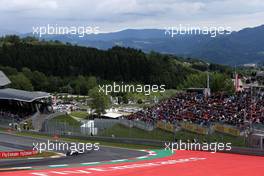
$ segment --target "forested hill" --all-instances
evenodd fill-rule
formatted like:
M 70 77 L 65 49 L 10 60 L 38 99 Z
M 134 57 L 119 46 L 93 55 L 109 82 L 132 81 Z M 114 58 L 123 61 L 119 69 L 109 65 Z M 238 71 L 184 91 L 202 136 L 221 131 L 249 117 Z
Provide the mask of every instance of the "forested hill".
M 72 35 L 46 35 L 41 38 L 48 40 L 58 40 L 64 42 L 77 43 L 78 45 L 89 46 L 102 49 L 107 49 L 117 45 L 125 47 L 130 47 L 140 49 L 145 52 L 148 52 L 152 50 L 161 53 L 167 53 L 174 54 L 179 56 L 200 58 L 210 62 L 229 65 L 241 65 L 249 63 L 256 63 L 263 62 L 264 54 L 264 25 L 254 27 L 246 28 L 236 32 L 233 32 L 229 35 L 219 35 L 215 37 L 211 37 L 210 35 L 196 34 L 192 34 L 178 35 L 172 38 L 167 35 L 164 35 L 165 31 L 158 29 L 129 29 L 121 31 L 108 33 L 103 33 L 95 35 L 88 35 L 82 38 Z
M 176 87 L 177 83 L 181 82 L 186 76 L 194 71 L 194 70 L 184 66 L 176 59 L 165 55 L 161 55 L 156 53 L 146 54 L 139 50 L 128 48 L 114 47 L 106 51 L 90 48 L 76 46 L 66 45 L 57 42 L 39 42 L 32 39 L 22 40 L 14 37 L 2 38 L 0 52 L 0 65 L 5 66 L 9 66 L 21 71 L 23 67 L 42 72 L 49 76 L 51 75 L 56 76 L 65 77 L 82 75 L 87 76 L 93 76 L 105 80 L 131 82 L 135 82 L 155 84 L 165 84 L 169 87 Z

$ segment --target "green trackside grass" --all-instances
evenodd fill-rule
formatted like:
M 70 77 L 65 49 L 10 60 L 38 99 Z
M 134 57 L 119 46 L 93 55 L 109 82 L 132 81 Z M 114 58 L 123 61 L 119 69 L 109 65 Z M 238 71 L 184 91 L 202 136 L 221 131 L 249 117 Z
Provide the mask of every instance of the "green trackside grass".
M 87 112 L 83 111 L 75 111 L 70 114 L 71 115 L 78 118 L 85 119 L 89 117 L 89 114 Z
M 120 124 L 116 124 L 116 125 L 101 132 L 99 132 L 99 136 L 106 136 L 110 137 L 114 135 L 116 137 L 124 137 L 141 139 L 160 140 L 165 141 L 169 141 L 173 140 L 173 133 L 171 133 L 157 129 L 154 130 L 150 132 L 145 131 L 141 129 L 135 128 L 129 128 Z
M 231 143 L 233 147 L 234 146 L 241 147 L 246 147 L 245 139 L 244 138 L 240 136 L 240 137 L 233 136 L 226 134 L 216 132 L 212 134 L 208 135 L 203 135 L 187 131 L 183 130 L 182 130 L 176 133 L 176 139 L 184 141 L 189 141 L 187 140 L 193 141 L 191 140 L 196 139 L 200 142 L 205 142 L 210 143 L 214 142 L 223 143 Z
M 217 142 L 228 143 L 228 142 L 232 143 L 232 146 L 242 147 L 246 147 L 245 141 L 243 137 L 235 137 L 230 135 L 219 133 L 214 133 L 210 135 L 203 135 L 183 130 L 179 131 L 174 134 L 173 133 L 158 129 L 154 129 L 153 131 L 149 132 L 136 128 L 129 128 L 124 126 L 120 124 L 116 124 L 111 128 L 105 130 L 99 133 L 99 136 L 111 137 L 113 136 L 117 138 L 119 137 L 130 138 L 145 139 L 156 140 L 167 141 L 171 142 L 175 139 L 180 140 L 187 142 L 189 139 L 190 143 L 193 139 L 197 139 L 200 142 Z M 133 144 L 123 144 L 112 142 L 107 142 L 95 140 L 85 140 L 69 138 L 63 138 L 59 138 L 65 141 L 74 142 L 98 142 L 102 145 L 130 148 L 138 149 L 141 148 L 154 148 L 150 146 L 137 145 Z M 26 132 L 15 132 L 15 134 L 20 135 L 24 135 L 38 138 L 40 137 L 45 138 L 49 137 L 51 140 L 53 136 Z M 69 117 L 64 117 L 61 119 L 68 118 Z
M 47 157 L 54 156 L 57 154 L 53 152 L 43 152 L 41 153 L 40 153 L 34 156 L 35 157 Z
M 203 135 L 183 130 L 179 131 L 174 134 L 173 133 L 158 129 L 154 129 L 153 131 L 149 132 L 136 128 L 129 128 L 120 124 L 116 124 L 111 128 L 105 130 L 98 135 L 103 136 L 109 136 L 109 137 L 113 135 L 116 137 L 127 137 L 131 138 L 148 139 L 166 141 L 172 141 L 175 139 L 185 141 L 191 141 L 194 139 L 196 139 L 201 142 L 221 142 L 226 143 L 230 142 L 234 146 L 243 147 L 241 146 L 246 146 L 245 141 L 243 137 L 237 137 L 225 134 L 219 133 L 214 133 L 210 135 Z
M 73 138 L 59 137 L 61 138 L 57 139 L 66 142 L 74 142 L 91 143 L 100 143 L 100 145 L 108 146 L 112 147 L 116 147 L 132 149 L 159 149 L 162 147 L 150 146 L 146 145 L 130 144 L 120 143 L 112 142 L 108 142 L 97 140 L 93 140 Z M 38 133 L 39 134 L 28 132 L 12 132 L 12 134 L 19 136 L 26 136 L 36 138 L 40 138 L 54 140 L 53 135 L 49 135 Z M 1 130 L 5 132 L 7 131 L 5 130 Z
M 76 120 L 69 115 L 61 115 L 59 116 L 58 116 L 50 120 L 51 122 L 58 123 L 66 123 L 73 127 L 80 127 L 81 123 Z

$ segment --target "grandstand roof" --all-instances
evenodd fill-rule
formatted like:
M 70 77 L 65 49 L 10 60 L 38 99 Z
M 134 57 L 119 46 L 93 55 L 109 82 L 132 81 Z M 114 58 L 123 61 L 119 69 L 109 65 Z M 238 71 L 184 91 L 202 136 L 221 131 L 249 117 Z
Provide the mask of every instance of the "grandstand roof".
M 264 77 L 264 72 L 258 72 L 256 76 L 259 77 Z
M 102 115 L 102 116 L 115 119 L 122 116 L 123 115 L 119 113 L 109 112 L 107 113 Z
M 28 102 L 32 102 L 38 99 L 40 99 L 50 97 L 50 94 L 45 92 L 33 92 L 20 90 L 8 88 L 4 89 L 0 89 L 0 99 L 12 100 Z
M 5 86 L 11 83 L 11 82 L 4 73 L 0 70 L 0 87 Z

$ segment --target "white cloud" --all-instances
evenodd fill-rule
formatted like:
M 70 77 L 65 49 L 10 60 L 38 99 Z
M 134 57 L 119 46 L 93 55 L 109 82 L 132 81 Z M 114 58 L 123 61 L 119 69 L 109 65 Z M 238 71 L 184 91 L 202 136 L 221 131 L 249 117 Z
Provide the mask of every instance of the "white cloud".
M 0 5 L 1 3 L 0 10 L 4 12 L 5 11 L 20 11 L 35 10 L 56 9 L 57 7 L 57 2 L 54 0 L 38 1 L 40 0 L 0 0 Z
M 127 28 L 162 28 L 169 25 L 176 25 L 180 23 L 194 25 L 222 25 L 223 23 L 227 26 L 231 26 L 236 29 L 248 26 L 263 24 L 264 14 L 263 16 L 264 3 L 260 0 L 187 0 L 101 0 L 27 0 L 0 0 L 0 22 L 4 28 L 8 28 L 12 30 L 28 31 L 32 29 L 32 26 L 48 24 L 83 25 L 96 25 L 101 27 L 101 29 L 106 31 Z

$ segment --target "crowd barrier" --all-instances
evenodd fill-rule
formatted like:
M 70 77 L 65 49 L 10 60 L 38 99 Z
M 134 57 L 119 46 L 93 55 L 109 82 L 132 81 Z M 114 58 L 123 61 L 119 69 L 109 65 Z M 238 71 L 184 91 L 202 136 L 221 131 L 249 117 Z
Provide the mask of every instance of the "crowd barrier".
M 195 124 L 183 122 L 182 124 L 181 122 L 181 128 L 185 130 L 200 134 L 206 135 L 209 134 L 209 128 L 208 128 Z
M 156 126 L 158 127 L 156 128 L 160 128 L 160 129 L 174 133 L 175 131 L 175 126 L 173 124 L 164 122 L 162 121 L 158 121 Z
M 210 125 L 212 126 L 207 127 L 196 124 L 185 122 L 181 122 L 179 123 L 181 128 L 182 129 L 199 134 L 207 135 L 213 133 L 211 132 L 216 131 L 222 133 L 228 134 L 233 136 L 237 136 L 237 137 L 241 135 L 241 131 L 238 128 L 226 125 L 220 124 Z M 156 127 L 163 130 L 171 132 L 175 132 L 176 126 L 170 123 L 167 123 L 162 121 L 158 121 Z
M 133 126 L 133 121 L 131 120 L 123 119 L 119 119 L 119 123 L 127 127 L 132 128 Z
M 143 121 L 137 120 L 130 120 L 124 119 L 120 119 L 117 121 L 121 124 L 126 126 L 130 128 L 134 127 L 147 131 L 153 131 L 154 129 L 154 125 L 151 124 Z
M 213 128 L 215 131 L 227 134 L 234 136 L 238 136 L 236 137 L 240 136 L 240 130 L 234 127 L 228 126 L 221 124 L 215 124 L 213 127 Z

